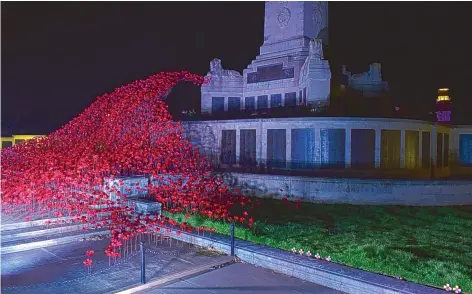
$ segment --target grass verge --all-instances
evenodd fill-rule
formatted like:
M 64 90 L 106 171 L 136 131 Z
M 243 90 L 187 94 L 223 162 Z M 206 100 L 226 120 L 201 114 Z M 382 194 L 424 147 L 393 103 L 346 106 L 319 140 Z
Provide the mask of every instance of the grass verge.
M 459 285 L 464 292 L 472 293 L 472 206 L 436 207 L 373 206 L 358 205 L 301 203 L 298 208 L 291 202 L 278 200 L 253 198 L 251 202 L 262 201 L 261 205 L 251 209 L 244 207 L 256 221 L 253 228 L 237 226 L 234 232 L 237 238 L 282 249 L 289 250 L 294 247 L 305 251 L 310 250 L 312 254 L 319 253 L 322 257 L 331 256 L 333 262 L 341 263 L 361 269 L 391 276 L 400 276 L 410 281 L 442 288 L 446 284 Z M 214 227 L 218 233 L 229 235 L 229 223 L 192 215 L 185 221 L 185 214 L 171 214 L 166 212 L 165 215 L 179 222 L 186 222 L 194 226 Z M 243 211 L 240 206 L 236 210 Z

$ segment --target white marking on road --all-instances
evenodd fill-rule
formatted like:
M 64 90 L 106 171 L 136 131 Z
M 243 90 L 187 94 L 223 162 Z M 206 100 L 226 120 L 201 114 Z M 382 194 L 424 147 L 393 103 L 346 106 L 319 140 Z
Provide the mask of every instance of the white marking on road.
M 60 257 L 57 255 L 44 248 L 41 248 L 42 250 L 48 253 L 49 253 L 54 256 L 61 260 L 67 260 L 67 259 Z
M 180 258 L 178 258 L 176 259 L 186 263 L 194 265 L 195 264 L 191 262 Z

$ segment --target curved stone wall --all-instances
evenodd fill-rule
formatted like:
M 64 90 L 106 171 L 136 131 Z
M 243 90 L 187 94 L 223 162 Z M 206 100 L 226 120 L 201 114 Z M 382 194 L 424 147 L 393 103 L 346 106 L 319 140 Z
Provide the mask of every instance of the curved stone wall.
M 255 156 L 248 161 L 261 166 L 282 169 L 306 169 L 333 168 L 383 170 L 390 170 L 396 174 L 402 170 L 411 174 L 413 170 L 416 178 L 439 178 L 449 176 L 455 161 L 453 155 L 458 149 L 458 137 L 452 128 L 424 121 L 400 119 L 371 118 L 319 117 L 304 117 L 300 118 L 280 118 L 256 119 L 200 121 L 182 122 L 187 137 L 196 145 L 201 146 L 201 151 L 211 159 L 213 164 L 235 166 L 246 164 L 248 157 Z M 254 133 L 251 138 L 249 132 Z

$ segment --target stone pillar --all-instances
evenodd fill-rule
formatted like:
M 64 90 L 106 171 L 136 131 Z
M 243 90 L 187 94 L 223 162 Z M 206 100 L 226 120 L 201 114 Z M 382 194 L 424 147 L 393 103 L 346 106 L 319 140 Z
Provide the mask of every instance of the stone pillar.
M 216 155 L 216 159 L 219 164 L 222 162 L 220 162 L 221 160 L 222 144 L 221 139 L 222 141 L 222 129 L 220 125 L 219 124 L 216 128 L 216 141 L 217 146 L 216 150 L 218 150 Z
M 291 168 L 291 146 L 292 148 L 291 139 L 291 128 L 287 128 L 285 129 L 286 133 L 286 166 L 287 168 Z
M 228 112 L 228 98 L 226 95 L 224 98 L 224 111 L 227 112 Z
M 419 155 L 418 161 L 417 159 L 418 164 L 417 168 L 422 168 L 422 155 L 423 157 L 422 152 L 422 130 L 421 130 L 418 132 L 419 136 L 419 142 L 418 149 L 419 147 L 418 157 Z
M 375 166 L 376 168 L 380 168 L 381 148 L 381 129 L 375 129 Z
M 401 129 L 400 138 L 400 168 L 405 168 L 405 138 L 406 134 L 405 133 L 405 129 Z
M 240 131 L 238 123 L 236 126 L 236 143 L 235 141 L 236 149 L 236 165 L 239 165 L 240 153 Z
M 435 178 L 436 170 L 436 164 L 437 158 L 436 159 L 437 148 L 437 133 L 436 126 L 433 126 L 431 130 L 430 140 L 431 148 L 431 162 L 430 166 L 431 172 L 431 177 L 434 178 Z
M 258 164 L 260 165 L 264 163 L 262 159 L 262 143 L 263 139 L 262 130 L 262 121 L 263 120 L 259 119 L 258 125 L 256 128 L 256 159 Z
M 266 126 L 262 123 L 262 118 L 261 121 L 261 163 L 264 163 L 262 164 L 267 165 L 267 130 Z
M 351 166 L 351 130 L 350 128 L 346 128 L 345 131 L 345 168 L 350 168 Z
M 314 157 L 315 163 L 315 167 L 320 167 L 321 165 L 321 142 L 320 127 L 319 129 L 318 127 L 314 129 L 315 151 L 314 149 L 315 155 L 315 159 Z

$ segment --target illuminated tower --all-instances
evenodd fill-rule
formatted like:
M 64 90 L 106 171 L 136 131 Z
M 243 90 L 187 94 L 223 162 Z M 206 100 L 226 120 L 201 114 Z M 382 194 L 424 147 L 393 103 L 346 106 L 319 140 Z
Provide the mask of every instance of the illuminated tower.
M 436 101 L 436 110 L 437 122 L 441 124 L 444 124 L 449 125 L 451 121 L 451 110 L 452 104 L 450 98 L 448 94 L 449 89 L 447 88 L 440 88 L 439 90 L 438 88 L 438 93 Z

